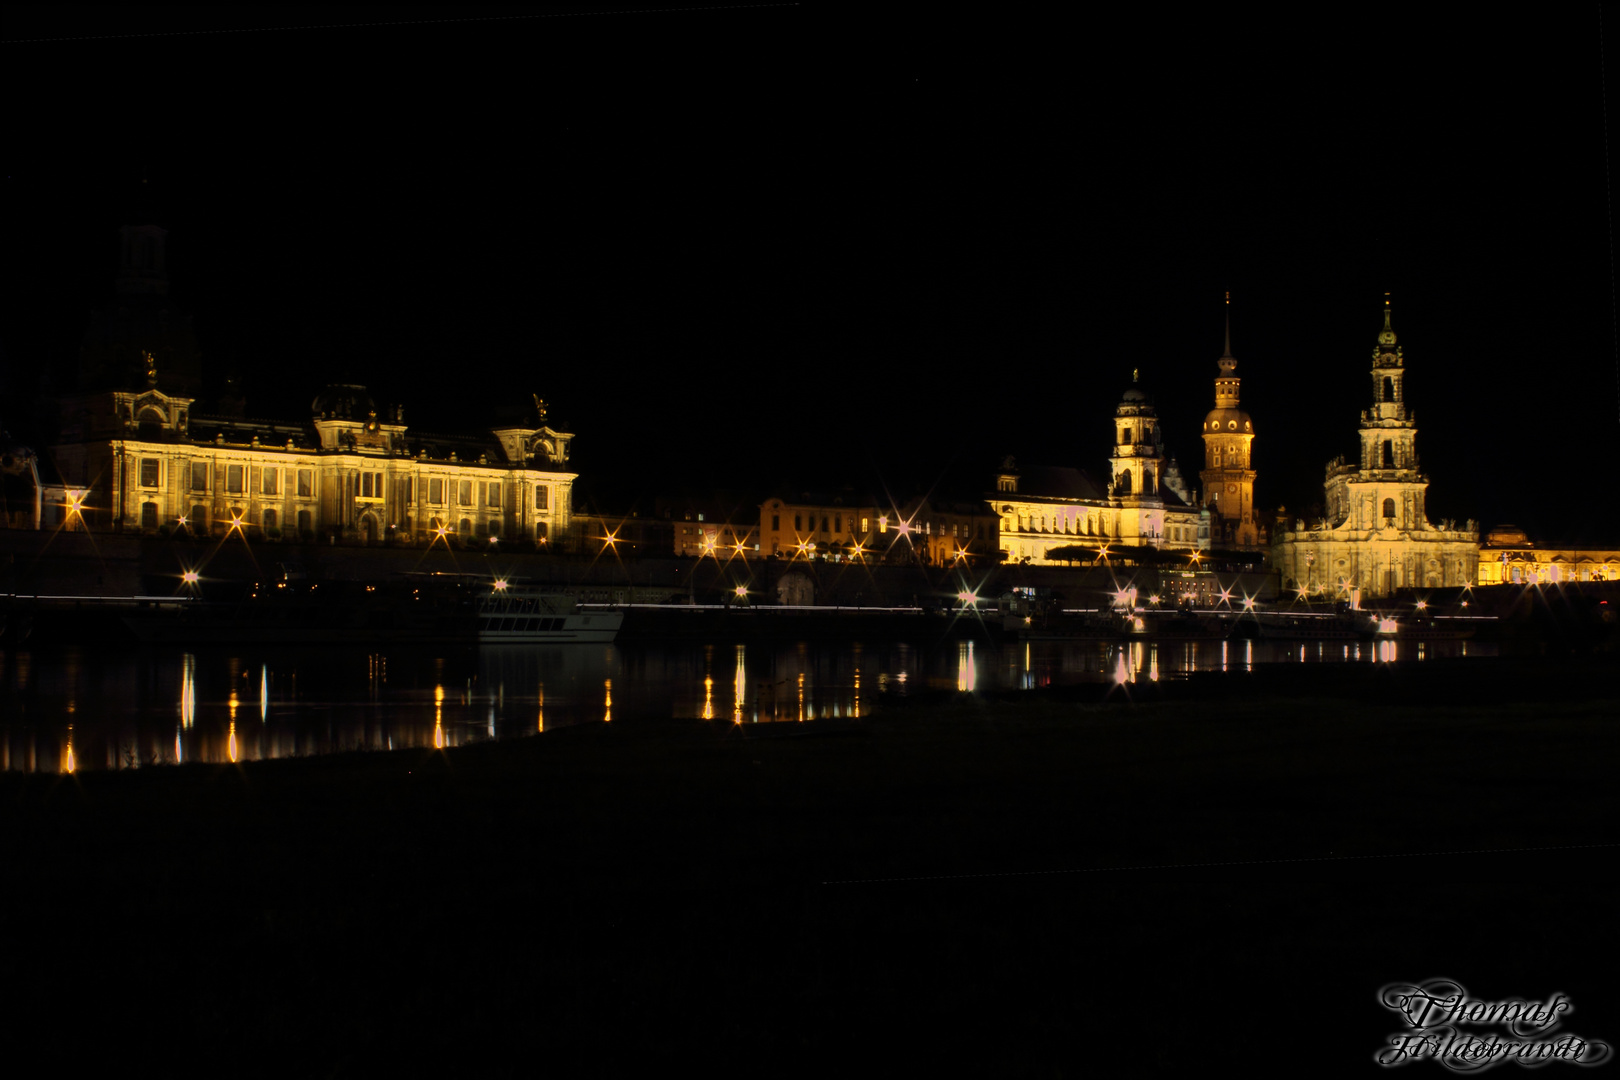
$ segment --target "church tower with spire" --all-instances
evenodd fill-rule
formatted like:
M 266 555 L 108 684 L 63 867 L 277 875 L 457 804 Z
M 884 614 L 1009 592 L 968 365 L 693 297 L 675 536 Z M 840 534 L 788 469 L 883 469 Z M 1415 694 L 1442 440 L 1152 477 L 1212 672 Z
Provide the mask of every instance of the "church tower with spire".
M 1203 485 L 1202 503 L 1211 513 L 1211 545 L 1229 548 L 1252 548 L 1261 542 L 1254 504 L 1254 484 L 1256 477 L 1251 455 L 1251 445 L 1254 433 L 1251 417 L 1239 408 L 1239 378 L 1235 374 L 1236 361 L 1232 354 L 1230 338 L 1230 295 L 1227 291 L 1225 349 L 1218 362 L 1220 374 L 1215 380 L 1215 408 L 1207 414 L 1203 426 L 1206 460 L 1200 475 Z
M 1339 458 L 1328 464 L 1324 485 L 1326 518 L 1312 523 L 1297 520 L 1294 530 L 1274 537 L 1273 560 L 1288 587 L 1298 590 L 1301 596 L 1346 599 L 1355 604 L 1365 599 L 1391 596 L 1399 590 L 1468 585 L 1477 580 L 1478 532 L 1472 520 L 1459 529 L 1453 522 L 1442 522 L 1438 528 L 1428 520 L 1425 503 L 1428 478 L 1421 472 L 1415 448 L 1416 420 L 1407 405 L 1404 384 L 1404 358 L 1393 330 L 1389 296 L 1385 294 L 1382 329 L 1372 354 L 1372 407 L 1361 411 L 1358 463 Z

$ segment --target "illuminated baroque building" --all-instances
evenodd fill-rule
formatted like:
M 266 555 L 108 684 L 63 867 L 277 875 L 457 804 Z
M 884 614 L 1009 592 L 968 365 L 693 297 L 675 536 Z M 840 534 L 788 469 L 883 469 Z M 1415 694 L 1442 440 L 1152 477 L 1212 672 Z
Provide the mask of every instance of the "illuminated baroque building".
M 1325 487 L 1327 518 L 1309 528 L 1300 520 L 1292 532 L 1279 532 L 1273 542 L 1273 561 L 1286 589 L 1296 589 L 1304 594 L 1351 599 L 1389 596 L 1401 588 L 1459 586 L 1476 582 L 1479 532 L 1471 520 L 1461 530 L 1444 521 L 1438 529 L 1427 520 L 1424 502 L 1428 480 L 1421 472 L 1415 448 L 1416 425 L 1404 395 L 1404 360 L 1391 325 L 1391 315 L 1386 294 L 1383 328 L 1372 356 L 1373 407 L 1361 413 L 1359 466 L 1338 458 L 1327 465 Z
M 1516 584 L 1555 584 L 1591 581 L 1620 581 L 1620 549 L 1600 547 L 1546 546 L 1532 542 L 1523 530 L 1509 525 L 1490 530 L 1479 551 L 1478 585 Z
M 1239 378 L 1235 374 L 1236 361 L 1231 352 L 1230 319 L 1228 314 L 1224 352 L 1218 362 L 1220 374 L 1215 380 L 1215 407 L 1205 418 L 1202 435 L 1205 446 L 1205 467 L 1200 474 L 1203 485 L 1203 505 L 1211 511 L 1211 544 L 1221 548 L 1253 548 L 1262 543 L 1263 538 L 1255 515 L 1254 486 L 1256 475 L 1251 456 L 1251 445 L 1254 435 L 1251 417 L 1239 408 Z
M 113 308 L 93 321 L 81 358 L 78 392 L 60 397 L 60 435 L 47 455 L 43 491 L 45 526 L 146 533 L 183 528 L 198 534 L 219 534 L 234 527 L 262 536 L 334 537 L 370 543 L 456 535 L 465 540 L 509 539 L 544 544 L 568 530 L 574 473 L 565 469 L 573 435 L 550 428 L 541 399 L 525 418 L 476 437 L 440 436 L 408 430 L 401 406 L 380 412 L 361 385 L 332 384 L 315 397 L 307 422 L 244 419 L 234 388 L 213 415 L 195 411 L 196 354 L 188 323 L 167 311 L 162 229 L 140 227 L 124 229 L 123 259 Z M 183 369 L 172 373 L 163 370 L 163 357 L 173 357 Z
M 1000 545 L 1008 560 L 1047 566 L 1068 561 L 1049 553 L 1076 546 L 1113 544 L 1194 550 L 1209 548 L 1211 515 L 1197 506 L 1173 459 L 1165 455 L 1160 424 L 1152 400 L 1134 379 L 1117 408 L 1110 481 L 1105 487 L 1077 468 L 1047 468 L 1019 471 L 1009 458 L 997 479 L 997 490 L 990 502 L 1000 521 Z

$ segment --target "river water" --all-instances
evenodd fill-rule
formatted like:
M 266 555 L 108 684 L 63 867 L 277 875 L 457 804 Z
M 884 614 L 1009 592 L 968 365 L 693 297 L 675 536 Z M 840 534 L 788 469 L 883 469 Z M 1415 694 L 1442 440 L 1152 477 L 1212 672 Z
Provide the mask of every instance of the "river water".
M 1172 680 L 1196 671 L 1247 670 L 1261 664 L 1367 664 L 1495 654 L 1489 644 L 1455 641 L 1402 642 L 1104 641 L 953 642 L 927 648 L 903 643 L 703 644 L 354 648 L 221 647 L 78 648 L 0 651 L 0 770 L 53 772 L 141 767 L 197 761 L 219 763 L 350 751 L 449 746 L 527 735 L 585 722 L 698 718 L 746 724 L 865 716 L 885 697 L 932 691 L 1017 690 L 1070 684 Z

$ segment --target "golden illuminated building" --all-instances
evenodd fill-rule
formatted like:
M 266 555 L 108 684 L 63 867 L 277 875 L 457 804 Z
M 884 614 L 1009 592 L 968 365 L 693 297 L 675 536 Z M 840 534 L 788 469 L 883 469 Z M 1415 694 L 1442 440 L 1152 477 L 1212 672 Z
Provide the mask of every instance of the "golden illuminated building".
M 772 498 L 761 505 L 758 529 L 759 553 L 786 559 L 815 559 L 920 562 L 926 565 L 946 566 L 978 561 L 994 550 L 996 519 L 977 504 L 961 505 L 920 496 L 899 504 L 881 504 L 874 498 L 804 495 L 798 499 Z
M 456 537 L 466 540 L 511 540 L 543 545 L 567 531 L 574 473 L 564 470 L 573 436 L 547 426 L 541 401 L 528 423 L 495 429 L 486 439 L 411 434 L 398 407 L 384 421 L 362 386 L 333 385 L 316 397 L 308 424 L 215 417 L 192 413 L 193 401 L 157 390 L 109 392 L 66 401 L 63 440 L 51 453 L 62 481 L 58 490 L 47 489 L 47 524 L 82 525 L 93 530 L 152 533 L 181 527 L 195 534 L 222 534 L 237 528 L 254 536 L 333 537 L 370 543 Z
M 1065 554 L 1084 547 L 1100 547 L 1108 544 L 1194 550 L 1209 547 L 1208 514 L 1197 506 L 1173 459 L 1165 454 L 1162 430 L 1152 399 L 1140 386 L 1137 372 L 1116 409 L 1110 482 L 1102 486 L 1081 470 L 1070 468 L 1018 469 L 1009 457 L 997 477 L 997 490 L 989 502 L 1000 520 L 1000 545 L 1009 561 L 1051 566 L 1069 561 Z
M 1361 413 L 1359 465 L 1337 458 L 1327 466 L 1325 484 L 1327 517 L 1310 526 L 1298 520 L 1293 531 L 1277 533 L 1273 543 L 1273 562 L 1286 589 L 1297 589 L 1304 595 L 1349 599 L 1385 597 L 1405 588 L 1459 586 L 1475 583 L 1478 559 L 1478 530 L 1471 520 L 1461 530 L 1448 521 L 1434 527 L 1426 518 L 1425 499 L 1428 480 L 1421 472 L 1415 447 L 1416 425 L 1404 395 L 1404 358 L 1391 325 L 1391 314 L 1386 294 L 1383 327 L 1372 355 L 1373 406 Z
M 1240 379 L 1235 373 L 1236 361 L 1231 352 L 1230 317 L 1228 313 L 1224 352 L 1218 362 L 1220 373 L 1215 382 L 1215 408 L 1205 416 L 1202 435 L 1205 446 L 1205 468 L 1199 473 L 1203 484 L 1203 503 L 1211 512 L 1211 545 L 1218 548 L 1253 548 L 1261 543 L 1262 538 L 1255 512 L 1254 487 L 1256 476 L 1251 456 L 1251 444 L 1255 434 L 1251 418 L 1239 408 Z
M 51 478 L 43 486 L 45 526 L 145 533 L 182 529 L 198 534 L 242 533 L 265 537 L 339 538 L 370 543 L 459 537 L 464 543 L 509 540 L 545 545 L 568 531 L 574 473 L 566 469 L 573 434 L 551 428 L 539 397 L 523 417 L 477 436 L 438 436 L 408 429 L 400 406 L 379 410 L 361 385 L 334 382 L 313 399 L 309 420 L 287 422 L 243 417 L 240 396 L 231 384 L 212 413 L 195 409 L 196 344 L 168 308 L 161 228 L 125 228 L 123 258 L 113 309 L 94 320 L 81 357 L 78 393 L 62 395 L 58 444 L 48 451 Z M 184 367 L 178 374 L 164 369 L 170 358 Z
M 1524 531 L 1510 525 L 1491 530 L 1479 550 L 1478 585 L 1518 584 L 1555 584 L 1592 581 L 1620 581 L 1620 549 L 1595 547 L 1545 546 L 1531 541 Z

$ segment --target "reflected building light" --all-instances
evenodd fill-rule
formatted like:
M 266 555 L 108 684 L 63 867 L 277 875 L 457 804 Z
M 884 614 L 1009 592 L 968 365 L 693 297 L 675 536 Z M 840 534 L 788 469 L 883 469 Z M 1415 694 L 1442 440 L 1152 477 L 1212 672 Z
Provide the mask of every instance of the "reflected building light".
M 443 749 L 445 744 L 442 723 L 442 705 L 445 696 L 443 686 L 440 684 L 435 686 L 435 709 L 433 742 L 435 749 Z
M 496 709 L 495 704 L 491 702 L 488 709 L 487 718 L 487 733 L 489 738 L 495 738 L 495 717 Z
M 605 679 L 604 722 L 611 722 L 612 695 L 611 692 L 611 679 Z
M 537 692 L 537 733 L 544 733 L 544 686 L 543 682 L 539 684 Z
M 268 709 L 268 681 L 267 666 L 261 664 L 260 708 L 261 710 L 261 721 L 266 721 Z
M 742 720 L 742 710 L 745 698 L 746 677 L 745 670 L 745 646 L 739 643 L 736 647 L 736 665 L 734 683 L 734 702 L 733 717 L 734 723 L 740 724 Z
M 1221 646 L 1221 670 L 1224 672 L 1228 670 L 1228 643 L 1223 639 Z
M 1252 671 L 1253 665 L 1253 641 L 1245 639 L 1245 652 L 1244 671 Z
M 182 742 L 181 731 L 177 729 L 175 735 L 174 757 L 176 764 L 182 764 L 184 760 L 183 757 L 183 746 Z
M 805 718 L 804 673 L 800 672 L 797 677 L 798 715 L 798 719 L 801 723 Z
M 702 719 L 708 721 L 713 719 L 713 705 L 712 696 L 713 680 L 711 676 L 705 674 L 704 681 L 704 691 L 705 695 L 702 715 Z
M 229 726 L 227 749 L 229 760 L 233 763 L 238 762 L 239 751 L 236 730 L 236 725 L 234 719 L 232 719 Z
M 67 736 L 62 761 L 62 772 L 66 774 L 74 774 L 76 767 L 76 761 L 73 743 L 73 726 L 69 724 L 67 730 Z
M 1113 678 L 1115 684 L 1120 685 L 1130 682 L 1133 678 L 1124 649 L 1120 649 L 1116 654 L 1115 668 Z
M 1156 643 L 1149 645 L 1149 675 L 1150 681 L 1158 682 L 1159 678 L 1159 673 L 1157 651 L 1157 646 Z
M 860 668 L 857 666 L 854 671 L 854 697 L 851 716 L 857 719 L 860 717 L 860 700 L 861 678 Z
M 187 653 L 183 657 L 182 690 L 180 706 L 182 727 L 189 729 L 195 724 L 195 655 Z

